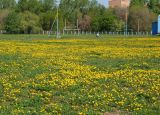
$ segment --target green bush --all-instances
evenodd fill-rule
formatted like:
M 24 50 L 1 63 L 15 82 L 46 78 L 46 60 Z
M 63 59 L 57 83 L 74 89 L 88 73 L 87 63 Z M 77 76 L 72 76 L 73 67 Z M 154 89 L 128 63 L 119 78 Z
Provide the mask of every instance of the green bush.
M 9 13 L 8 17 L 6 17 L 5 23 L 5 27 L 4 27 L 7 33 L 16 34 L 14 33 L 19 33 L 20 31 L 20 27 L 19 29 L 20 25 L 20 18 L 19 14 L 15 12 L 10 12 L 12 13 Z
M 26 34 L 34 33 L 38 33 L 42 30 L 39 22 L 40 21 L 39 16 L 38 16 L 35 14 L 28 11 L 25 12 L 21 13 L 20 14 L 21 19 L 20 23 L 20 27 L 21 33 L 28 33 Z

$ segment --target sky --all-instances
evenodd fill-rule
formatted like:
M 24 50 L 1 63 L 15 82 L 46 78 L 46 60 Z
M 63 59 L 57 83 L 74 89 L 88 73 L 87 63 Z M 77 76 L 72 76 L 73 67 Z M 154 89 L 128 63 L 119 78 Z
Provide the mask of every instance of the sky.
M 108 5 L 108 0 L 99 0 L 97 1 L 107 7 Z

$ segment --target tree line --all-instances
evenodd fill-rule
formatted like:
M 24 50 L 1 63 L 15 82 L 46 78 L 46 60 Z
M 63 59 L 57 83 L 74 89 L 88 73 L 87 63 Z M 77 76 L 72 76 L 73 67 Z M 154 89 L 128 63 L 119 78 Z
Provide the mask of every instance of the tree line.
M 128 31 L 138 32 L 139 31 L 151 31 L 151 26 L 152 22 L 156 20 L 157 16 L 160 12 L 160 5 L 159 0 L 131 0 L 130 8 L 107 8 L 99 3 L 95 0 L 60 0 L 59 7 L 59 20 L 60 30 L 63 30 L 64 27 L 69 28 L 78 28 L 84 31 L 125 31 L 127 25 Z M 42 31 L 50 31 L 52 25 L 55 20 L 57 11 L 57 0 L 18 0 L 20 1 L 12 0 L 0 0 L 0 30 L 4 30 L 8 33 L 19 33 L 23 34 L 34 33 L 38 33 Z M 56 26 L 53 26 L 53 30 L 55 30 Z

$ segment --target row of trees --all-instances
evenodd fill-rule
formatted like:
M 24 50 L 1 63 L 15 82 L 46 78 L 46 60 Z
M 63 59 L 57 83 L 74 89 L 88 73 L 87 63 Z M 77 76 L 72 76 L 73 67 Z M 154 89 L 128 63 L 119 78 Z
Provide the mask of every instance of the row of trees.
M 128 31 L 151 31 L 151 27 L 152 21 L 156 20 L 157 14 L 160 14 L 160 4 L 158 0 L 131 0 L 131 4 L 128 9 L 122 8 L 116 8 L 114 9 L 106 8 L 95 0 L 60 0 L 59 9 L 59 17 L 60 27 L 61 31 L 64 27 L 71 28 L 77 28 L 77 25 L 81 30 L 88 31 L 125 31 L 126 21 L 128 24 Z M 17 3 L 16 0 L 0 0 L 0 30 L 5 30 L 9 33 L 38 33 L 41 31 L 49 31 L 54 21 L 56 16 L 56 12 L 57 2 L 56 0 L 19 0 Z M 55 25 L 53 29 L 55 29 Z
M 159 11 L 160 13 L 160 9 L 159 7 L 156 11 L 155 8 L 158 6 L 156 5 L 160 5 L 159 0 L 131 0 L 131 4 L 129 8 L 129 15 L 128 20 L 129 24 L 129 28 L 134 30 L 135 31 L 139 32 L 140 31 L 146 31 L 150 32 L 151 31 L 152 23 L 152 22 L 157 20 L 157 16 Z

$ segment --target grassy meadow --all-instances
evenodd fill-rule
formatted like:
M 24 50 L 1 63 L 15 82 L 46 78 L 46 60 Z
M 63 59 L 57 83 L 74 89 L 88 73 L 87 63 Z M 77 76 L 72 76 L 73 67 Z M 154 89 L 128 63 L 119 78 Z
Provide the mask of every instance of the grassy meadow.
M 95 114 L 106 114 L 114 112 L 121 114 L 152 115 L 156 115 L 160 114 L 160 38 L 139 38 L 135 37 L 129 38 L 115 38 L 105 37 L 98 39 L 93 36 L 85 36 L 77 38 L 72 37 L 59 39 L 49 38 L 47 36 L 37 35 L 0 35 L 0 114 L 5 115 L 20 114 L 36 115 L 40 114 L 44 115 L 54 114 L 73 115 L 77 114 L 81 115 L 86 114 L 90 115 Z

